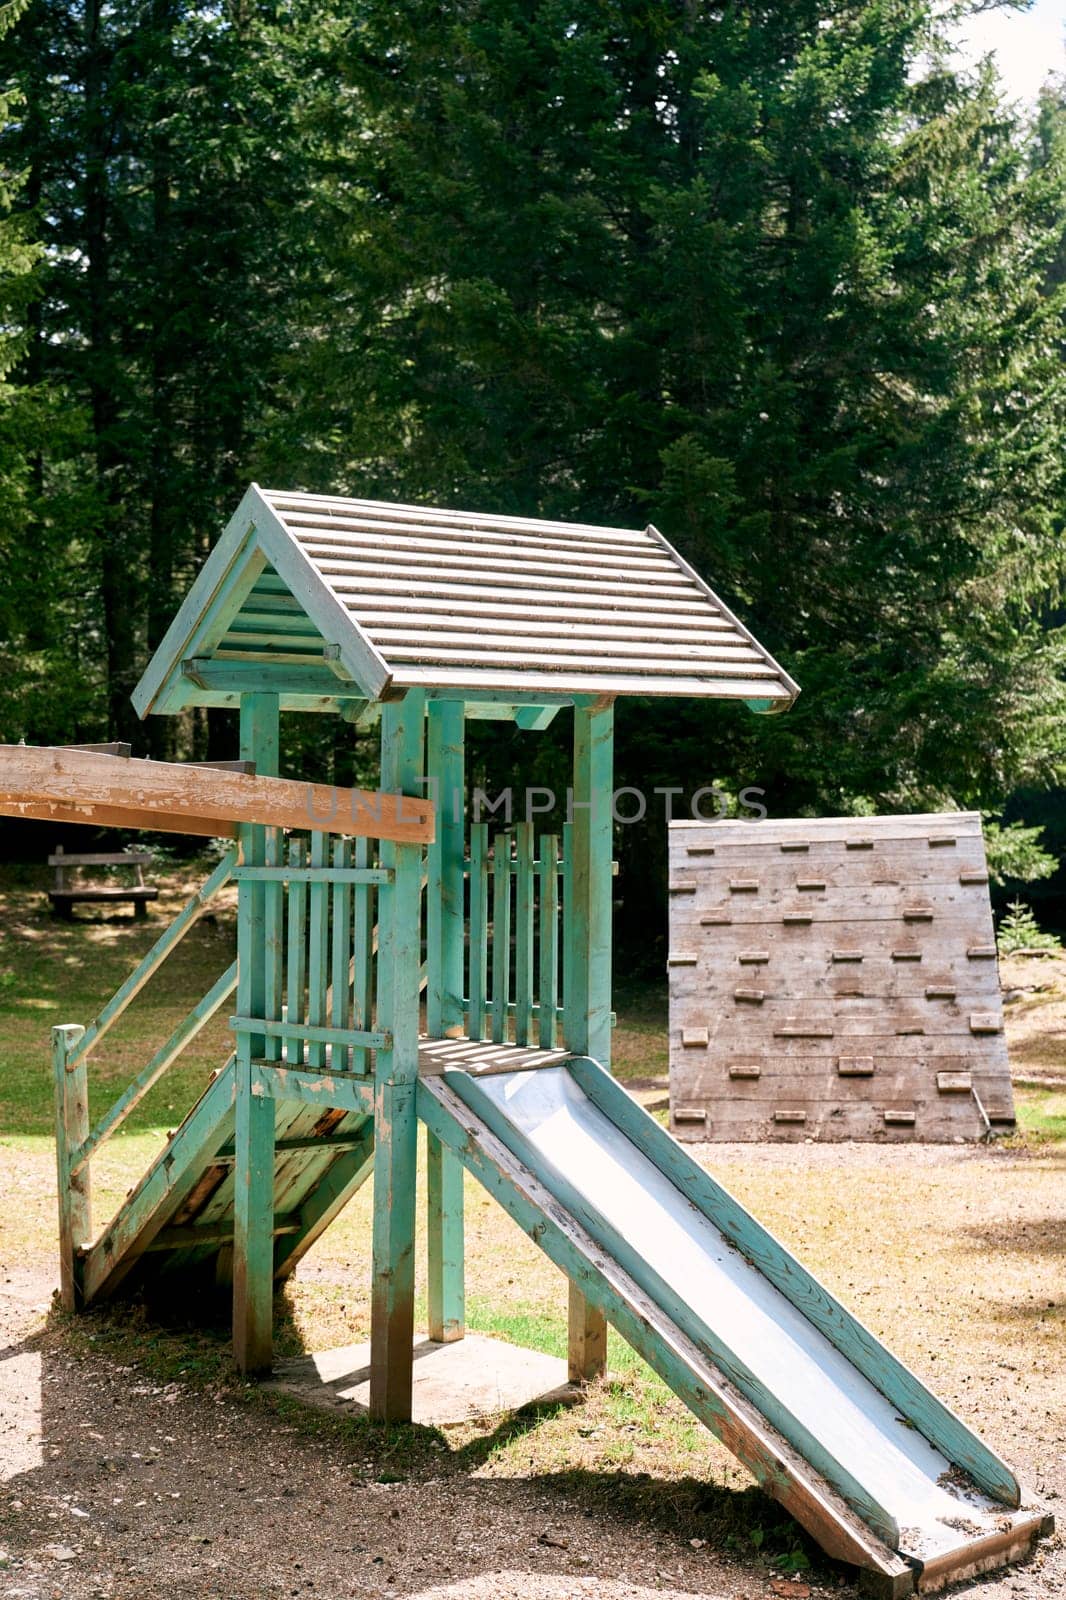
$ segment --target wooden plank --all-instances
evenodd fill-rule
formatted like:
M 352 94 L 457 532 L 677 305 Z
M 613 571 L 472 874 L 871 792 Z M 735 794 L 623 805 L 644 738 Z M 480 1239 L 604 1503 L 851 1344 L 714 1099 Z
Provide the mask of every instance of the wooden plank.
M 264 1062 L 252 1062 L 251 1082 L 254 1094 L 282 1101 L 289 1100 L 318 1107 L 334 1107 L 365 1115 L 373 1112 L 375 1097 L 373 1081 L 365 1075 L 315 1071 Z
M 352 848 L 350 840 L 336 840 L 333 845 L 330 940 L 330 1026 L 335 1030 L 353 1030 L 351 980 L 352 934 L 351 916 L 352 908 L 352 886 L 346 879 L 337 875 L 351 871 Z M 351 1070 L 351 1047 L 334 1045 L 332 1065 L 343 1070 Z
M 543 835 L 540 840 L 538 868 L 539 888 L 538 1015 L 538 1042 L 541 1048 L 553 1049 L 557 1042 L 558 979 L 559 957 L 559 841 L 556 835 Z
M 418 995 L 421 963 L 421 917 L 422 851 L 418 845 L 392 842 L 382 846 L 383 864 L 394 871 L 393 881 L 379 890 L 378 1025 L 392 1031 L 391 1047 L 377 1052 L 375 1076 L 375 1159 L 371 1325 L 370 1413 L 379 1421 L 410 1421 L 411 1412 L 417 1134 L 415 1091 L 418 1069 Z M 405 795 L 419 794 L 423 777 L 424 696 L 416 692 L 383 707 L 381 730 L 381 779 L 383 787 Z
M 304 1060 L 304 1041 L 295 1026 L 306 1019 L 307 928 L 306 919 L 307 893 L 302 872 L 307 852 L 303 839 L 292 839 L 289 844 L 289 863 L 298 875 L 289 882 L 287 912 L 286 976 L 286 1013 L 289 1030 L 285 1035 L 273 1034 L 277 1038 L 285 1038 L 285 1059 L 289 1064 L 302 1065 Z
M 117 1130 L 145 1096 L 229 998 L 237 986 L 237 963 L 233 963 L 184 1019 L 99 1120 L 77 1150 L 71 1152 L 73 1171 L 80 1172 L 94 1154 Z M 87 1059 L 81 1054 L 78 1061 Z
M 366 1032 L 373 1030 L 375 991 L 373 964 L 374 937 L 374 914 L 372 892 L 369 886 L 358 882 L 353 889 L 352 901 L 353 941 L 351 991 L 353 1029 Z M 370 858 L 370 847 L 367 839 L 357 839 L 354 843 L 355 868 L 366 871 Z M 354 1071 L 368 1071 L 369 1057 L 365 1047 L 354 1047 L 351 1053 L 351 1064 Z
M 260 762 L 255 776 L 171 763 L 133 760 L 119 763 L 108 757 L 85 752 L 0 745 L 0 813 L 18 815 L 49 802 L 77 808 L 87 816 L 98 806 L 110 816 L 128 811 L 158 819 L 147 827 L 188 818 L 282 826 L 290 828 L 327 827 L 333 832 L 428 843 L 433 831 L 433 808 L 425 799 L 296 782 L 266 775 Z
M 266 559 L 255 546 L 254 523 L 257 495 L 254 487 L 248 489 L 190 589 L 130 698 L 141 719 L 150 712 L 180 708 L 180 702 L 171 705 L 176 687 L 180 688 L 180 662 L 184 657 L 207 653 L 213 643 L 220 637 L 249 594 L 266 566 Z
M 236 1094 L 234 1148 L 233 1336 L 235 1361 L 240 1371 L 251 1374 L 270 1370 L 273 1347 L 273 1280 L 275 1107 L 270 1099 L 252 1094 L 251 1062 L 265 1052 L 264 1034 L 242 1026 L 237 1033 L 234 1076 Z M 238 886 L 237 1008 L 242 1018 L 260 1018 L 266 1013 L 266 884 L 245 881 Z M 257 774 L 277 773 L 279 760 L 279 704 L 277 695 L 258 693 L 242 696 L 240 708 L 240 758 L 255 762 Z M 263 826 L 244 824 L 241 839 L 244 862 L 252 866 L 265 865 L 266 835 Z M 238 782 L 265 781 L 236 775 Z M 214 780 L 231 776 L 212 773 Z
M 214 897 L 229 881 L 237 861 L 237 851 L 229 848 L 202 886 L 192 896 L 88 1027 L 81 1033 L 79 1041 L 74 1048 L 74 1059 L 84 1058 L 93 1047 L 98 1044 L 153 975 L 195 924 L 206 907 Z
M 564 1042 L 572 1053 L 592 1056 L 609 1071 L 611 1042 L 612 882 L 613 705 L 603 709 L 577 707 L 574 712 L 572 817 L 566 847 L 568 871 L 564 886 Z M 582 1369 L 587 1378 L 603 1374 L 604 1365 L 590 1365 L 590 1352 L 606 1349 L 606 1328 L 602 1308 L 585 1303 L 573 1283 L 569 1303 L 569 1359 L 571 1370 Z
M 788 702 L 788 692 L 772 679 L 718 676 L 712 672 L 700 675 L 679 673 L 670 677 L 643 676 L 605 667 L 597 673 L 568 669 L 519 671 L 513 668 L 501 670 L 485 666 L 453 668 L 433 664 L 422 667 L 395 667 L 391 684 L 396 691 L 410 687 L 434 686 L 451 692 L 462 691 L 471 700 L 490 690 L 505 690 L 513 695 L 522 691 L 539 703 L 547 693 L 564 689 L 574 694 L 597 696 L 635 695 L 750 700 L 754 692 L 768 700 Z
M 309 902 L 308 917 L 309 940 L 307 1020 L 315 1030 L 325 1027 L 328 1013 L 327 990 L 329 979 L 329 930 L 330 894 L 325 880 L 311 881 L 308 893 Z M 311 868 L 323 873 L 328 869 L 329 835 L 315 830 L 310 837 Z M 322 1068 L 326 1061 L 326 1043 L 309 1029 L 307 1033 L 307 1060 L 310 1068 Z
M 463 1033 L 465 916 L 464 831 L 465 760 L 464 706 L 459 701 L 433 701 L 427 707 L 427 771 L 436 784 L 437 835 L 427 854 L 427 1029 L 431 1037 L 456 1037 Z M 427 1141 L 427 1306 L 429 1338 L 449 1343 L 463 1337 L 465 1328 L 463 1171 L 453 1152 L 429 1135 Z
M 150 811 L 127 805 L 108 806 L 48 800 L 39 801 L 0 794 L 0 815 L 9 815 L 22 820 L 40 820 L 66 825 L 85 826 L 94 828 L 111 827 L 187 835 L 199 837 L 237 839 L 238 824 L 187 814 L 178 816 Z
M 981 836 L 981 814 L 973 811 L 952 813 L 902 813 L 860 818 L 843 817 L 742 820 L 690 821 L 679 818 L 672 826 L 685 843 L 691 842 L 688 836 L 696 830 L 706 830 L 709 842 L 718 844 L 730 836 L 753 844 L 801 838 L 814 842 L 836 840 L 842 844 L 854 837 L 872 838 L 876 844 L 889 840 L 916 838 L 926 840 L 930 833 L 944 832 L 946 823 L 950 820 L 950 835 L 956 838 Z
M 84 1031 L 78 1024 L 53 1026 L 52 1041 L 59 1224 L 60 1295 L 63 1308 L 68 1311 L 79 1309 L 83 1299 L 79 1254 L 91 1236 L 91 1197 L 89 1170 L 77 1173 L 73 1170 L 75 1153 L 85 1144 L 89 1131 L 88 1084 L 84 1052 L 78 1058 L 75 1053 Z
M 501 1043 L 507 1041 L 510 992 L 511 954 L 510 935 L 512 866 L 511 857 L 511 839 L 509 834 L 497 834 L 494 842 L 492 879 L 493 885 L 492 914 L 492 984 L 491 1029 L 494 1042 Z
M 275 1248 L 275 1280 L 280 1281 L 289 1276 L 302 1258 L 368 1178 L 373 1170 L 373 1119 L 370 1115 L 359 1127 L 352 1150 L 331 1163 L 316 1185 L 312 1194 L 300 1207 L 300 1232 L 293 1238 L 287 1238 L 277 1242 Z
M 469 894 L 469 1000 L 467 1026 L 470 1039 L 479 1040 L 485 1038 L 486 1020 L 488 937 L 488 825 L 483 823 L 472 823 L 470 829 Z
M 428 1216 L 427 1326 L 429 1339 L 439 1342 L 453 1342 L 462 1338 L 465 1330 L 463 1169 L 455 1153 L 432 1133 L 427 1132 L 427 1194 Z
M 604 1312 L 587 1297 L 580 1286 L 571 1281 L 568 1287 L 568 1378 L 571 1383 L 589 1383 L 602 1376 L 606 1369 L 606 1356 L 607 1324 Z
M 519 822 L 515 830 L 515 1008 L 515 1043 L 524 1046 L 531 1042 L 533 1027 L 534 965 L 534 843 L 533 826 L 531 822 Z
M 198 1182 L 212 1154 L 232 1140 L 234 1133 L 234 1066 L 232 1061 L 216 1076 L 98 1239 L 91 1246 L 84 1257 L 83 1276 L 86 1304 L 113 1294 L 129 1271 L 135 1259 L 133 1251 L 141 1252 Z
M 156 858 L 151 851 L 123 851 L 107 853 L 92 853 L 82 854 L 66 853 L 61 847 L 57 852 L 48 856 L 47 865 L 54 867 L 87 867 L 100 866 L 109 867 L 142 866 L 151 865 Z

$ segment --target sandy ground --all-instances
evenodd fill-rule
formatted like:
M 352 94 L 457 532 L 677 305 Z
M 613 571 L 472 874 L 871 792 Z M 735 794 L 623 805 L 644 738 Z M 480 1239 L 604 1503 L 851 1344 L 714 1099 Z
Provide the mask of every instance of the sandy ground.
M 634 1600 L 648 1594 L 737 1600 L 855 1594 L 849 1575 L 827 1564 L 797 1579 L 782 1578 L 753 1556 L 692 1535 L 683 1522 L 626 1505 L 613 1514 L 579 1476 L 537 1470 L 523 1476 L 486 1469 L 484 1452 L 439 1445 L 430 1465 L 408 1470 L 401 1442 L 367 1429 L 345 1437 L 316 1428 L 310 1414 L 274 1404 L 242 1386 L 160 1383 L 70 1337 L 48 1312 L 55 1275 L 46 1258 L 31 1265 L 2 1265 L 0 1405 L 0 1598 L 15 1600 L 256 1600 L 288 1596 L 541 1600 Z M 963 1376 L 948 1392 L 1007 1455 L 1053 1512 L 1066 1485 L 1066 1428 L 1059 1375 L 1050 1369 L 1016 1377 L 1006 1340 L 975 1390 Z M 994 1188 L 1030 1158 L 922 1148 L 876 1153 L 903 1189 L 942 1179 L 945 1167 Z M 1066 1596 L 1066 1551 L 1057 1537 L 1023 1567 L 978 1582 L 969 1591 L 985 1600 Z M 802 1158 L 828 1179 L 870 1159 L 870 1151 L 846 1146 L 807 1148 Z M 756 1182 L 761 1168 L 783 1180 L 797 1156 L 785 1146 L 735 1150 Z M 1060 1205 L 1059 1225 L 1045 1245 L 1062 1263 L 1062 1171 L 1043 1175 Z M 310 1261 L 308 1279 L 331 1275 L 331 1265 Z M 715 1163 L 730 1151 L 716 1146 Z

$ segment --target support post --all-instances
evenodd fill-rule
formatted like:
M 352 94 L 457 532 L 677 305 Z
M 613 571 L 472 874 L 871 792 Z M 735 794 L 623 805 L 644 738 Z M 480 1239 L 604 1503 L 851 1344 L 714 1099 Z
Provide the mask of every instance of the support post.
M 391 1034 L 392 1048 L 377 1052 L 375 1091 L 375 1148 L 371 1330 L 370 1416 L 391 1423 L 411 1420 L 414 1313 L 415 1202 L 417 1145 L 417 1100 L 422 848 L 417 844 L 382 844 L 382 864 L 392 870 L 392 879 L 379 894 L 378 1026 Z M 381 733 L 381 784 L 383 791 L 420 797 L 423 772 L 424 690 L 409 690 L 403 700 L 383 705 Z
M 436 840 L 429 848 L 427 866 L 427 1027 L 430 1038 L 461 1037 L 464 1023 L 465 753 L 464 706 L 461 701 L 431 701 L 427 711 L 427 772 L 433 786 L 431 796 L 437 807 Z M 464 1244 L 464 1182 L 462 1166 L 454 1152 L 442 1145 L 435 1135 L 427 1131 L 427 1200 L 428 1334 L 433 1341 L 452 1342 L 463 1338 L 465 1330 Z
M 574 713 L 573 782 L 569 835 L 571 855 L 567 873 L 568 903 L 564 903 L 564 1041 L 569 1052 L 590 1056 L 609 1070 L 611 1035 L 613 710 L 612 705 L 597 708 L 577 706 Z M 606 1320 L 602 1311 L 570 1284 L 568 1356 L 571 1381 L 588 1381 L 603 1374 L 606 1364 Z
M 87 1062 L 84 1054 L 73 1061 L 69 1060 L 86 1030 L 81 1025 L 69 1024 L 52 1028 L 59 1218 L 61 1302 L 66 1311 L 77 1310 L 82 1302 L 79 1249 L 89 1242 L 91 1231 L 90 1177 L 88 1164 L 75 1174 L 72 1170 L 77 1152 L 89 1135 Z
M 275 1100 L 252 1092 L 251 1062 L 266 1055 L 266 1040 L 242 1029 L 237 1034 L 235 1070 L 235 1122 L 233 1320 L 234 1354 L 239 1371 L 250 1374 L 268 1372 L 272 1363 L 274 1216 Z M 267 1007 L 266 885 L 253 881 L 241 881 L 238 888 L 238 1015 L 246 1017 L 265 1017 Z M 255 761 L 257 775 L 277 776 L 279 760 L 279 699 L 276 694 L 251 693 L 240 696 L 240 759 Z M 245 823 L 240 830 L 242 857 L 245 865 L 264 865 L 266 860 L 266 829 Z

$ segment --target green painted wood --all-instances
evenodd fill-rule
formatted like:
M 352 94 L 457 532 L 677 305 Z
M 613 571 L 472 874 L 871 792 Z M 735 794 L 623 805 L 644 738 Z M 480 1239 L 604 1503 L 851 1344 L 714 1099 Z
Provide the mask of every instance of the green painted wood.
M 236 869 L 233 875 L 236 880 L 285 883 L 292 882 L 307 884 L 321 883 L 330 884 L 356 884 L 379 885 L 390 881 L 390 873 L 384 869 L 366 867 L 360 868 L 349 865 L 338 867 L 335 862 L 332 866 L 287 867 L 277 864 L 269 864 L 259 867 L 243 867 Z
M 908 1575 L 907 1565 L 865 1528 L 851 1510 L 824 1485 L 736 1391 L 721 1383 L 700 1350 L 670 1323 L 584 1229 L 564 1215 L 550 1193 L 438 1079 L 423 1079 L 418 1088 L 418 1113 L 428 1129 L 457 1152 L 464 1165 L 583 1294 L 603 1308 L 618 1331 L 694 1413 L 746 1465 L 760 1486 L 787 1507 L 834 1557 L 885 1574 Z
M 151 659 L 131 698 L 141 719 L 150 712 L 177 711 L 183 704 L 181 662 L 185 657 L 208 654 L 249 595 L 266 566 L 266 559 L 256 546 L 254 528 L 258 497 L 254 486 L 248 490 L 208 558 Z
M 89 1172 L 74 1172 L 73 1156 L 88 1137 L 89 1121 L 87 1068 L 84 1055 L 76 1056 L 77 1047 L 85 1032 L 78 1024 L 53 1026 L 52 1041 L 59 1221 L 60 1290 L 62 1306 L 69 1311 L 78 1309 L 82 1300 L 81 1273 L 78 1253 L 91 1237 L 91 1201 Z
M 265 1055 L 265 1033 L 244 1026 L 237 1030 L 234 1077 L 236 1091 L 235 1120 L 233 1294 L 233 1333 L 235 1361 L 243 1373 L 268 1371 L 272 1363 L 275 1107 L 268 1097 L 252 1094 L 252 1061 Z M 244 1018 L 263 1018 L 267 1009 L 266 976 L 266 883 L 247 881 L 238 884 L 238 1014 Z M 240 759 L 254 761 L 257 775 L 277 775 L 279 768 L 279 703 L 277 694 L 243 694 L 240 706 Z M 244 861 L 252 867 L 266 864 L 266 828 L 244 824 L 239 831 Z
M 534 833 L 532 822 L 519 822 L 515 830 L 515 895 L 514 906 L 515 928 L 515 1043 L 525 1046 L 531 1042 L 533 1027 L 534 965 Z
M 250 869 L 278 875 L 267 880 L 263 893 L 264 919 L 264 1017 L 270 1021 L 280 1021 L 283 1016 L 285 973 L 284 969 L 285 891 L 283 874 L 284 832 L 279 828 L 267 828 L 265 836 L 264 855 L 265 865 L 260 869 Z M 282 1042 L 277 1037 L 266 1037 L 264 1044 L 264 1054 L 267 1060 L 281 1060 Z
M 492 906 L 492 976 L 491 1036 L 494 1042 L 505 1042 L 508 1038 L 508 1010 L 510 997 L 511 949 L 511 835 L 498 834 L 494 840 L 492 874 L 493 891 Z
M 329 978 L 329 934 L 330 892 L 326 877 L 329 865 L 329 835 L 319 830 L 311 833 L 311 869 L 322 875 L 309 884 L 309 944 L 307 1020 L 316 1030 L 325 1026 L 328 1012 L 327 989 Z M 326 1065 L 326 1044 L 308 1030 L 308 1065 L 320 1068 Z
M 659 1274 L 655 1268 L 570 1181 L 560 1167 L 545 1173 L 538 1148 L 519 1130 L 502 1120 L 496 1105 L 477 1080 L 464 1073 L 445 1072 L 445 1083 L 533 1175 L 539 1178 L 574 1219 L 693 1343 L 709 1353 L 715 1364 L 783 1437 L 838 1491 L 872 1530 L 893 1549 L 899 1544 L 899 1527 L 891 1512 L 796 1417 L 785 1397 L 768 1388 L 746 1362 L 742 1353 L 728 1347 Z M 579 1283 L 570 1308 L 570 1370 L 575 1370 L 589 1357 L 591 1313 Z M 577 1332 L 584 1334 L 584 1344 L 574 1340 Z
M 237 963 L 234 963 L 216 982 L 154 1055 L 87 1135 L 80 1147 L 72 1153 L 72 1170 L 76 1173 L 81 1171 L 100 1148 L 118 1129 L 137 1105 L 229 998 L 237 987 Z
M 334 1107 L 366 1114 L 373 1112 L 375 1101 L 374 1080 L 367 1076 L 358 1074 L 324 1073 L 261 1062 L 252 1062 L 251 1083 L 256 1093 L 278 1100 L 292 1100 L 322 1108 Z
M 327 1024 L 317 1025 L 304 1022 L 276 1022 L 265 1019 L 235 1015 L 230 1017 L 229 1024 L 236 1032 L 248 1031 L 266 1037 L 321 1046 L 358 1047 L 363 1049 L 386 1050 L 392 1046 L 393 1034 L 387 1030 L 368 1031 L 336 1029 Z M 308 1060 L 307 1064 L 318 1071 L 324 1070 L 326 1063 Z M 263 1051 L 259 1059 L 267 1059 Z
M 465 1330 L 464 1242 L 464 1206 L 463 1169 L 455 1153 L 432 1133 L 427 1133 L 428 1272 L 427 1289 L 429 1339 L 441 1342 L 453 1342 L 463 1338 Z
M 376 1058 L 375 1153 L 371 1338 L 370 1414 L 381 1421 L 410 1421 L 411 1412 L 417 1135 L 415 1096 L 418 1068 L 418 1003 L 421 945 L 422 850 L 418 845 L 382 844 L 383 864 L 393 869 L 393 881 L 379 889 L 378 1022 L 392 1033 L 391 1047 L 379 1051 Z M 416 796 L 422 795 L 425 695 L 411 690 L 402 700 L 384 704 L 381 728 L 381 781 L 383 790 Z
M 352 885 L 346 874 L 351 871 L 352 850 L 350 840 L 336 840 L 333 845 L 330 965 L 330 1023 L 334 1030 L 351 1030 L 351 985 L 350 968 L 352 948 L 351 913 L 352 909 Z M 351 1070 L 351 1047 L 334 1045 L 332 1065 L 341 1070 Z
M 352 1028 L 371 1032 L 374 1018 L 373 950 L 374 942 L 374 902 L 371 889 L 365 884 L 357 883 L 353 890 L 352 918 L 353 922 L 352 991 Z M 359 837 L 355 842 L 354 855 L 356 870 L 367 871 L 370 859 L 370 840 Z M 369 1063 L 366 1049 L 357 1047 L 353 1050 L 352 1063 L 353 1070 L 366 1071 Z
M 331 1164 L 299 1211 L 300 1228 L 295 1237 L 277 1241 L 275 1249 L 275 1280 L 279 1281 L 290 1275 L 300 1260 L 358 1191 L 373 1171 L 374 1142 L 373 1119 L 370 1115 L 355 1133 L 352 1150 Z
M 196 923 L 206 906 L 231 878 L 238 860 L 238 850 L 236 846 L 228 849 L 202 886 L 190 899 L 81 1036 L 76 1049 L 76 1058 L 83 1058 L 98 1044 L 153 975 Z
M 255 687 L 279 694 L 283 701 L 292 695 L 310 698 L 327 698 L 339 704 L 360 700 L 363 692 L 354 684 L 345 685 L 320 659 L 320 639 L 317 658 L 311 658 L 306 664 L 293 662 L 279 663 L 225 659 L 186 658 L 181 664 L 184 694 L 191 686 L 210 696 L 235 695 L 254 691 Z
M 465 756 L 463 702 L 439 700 L 427 707 L 427 768 L 437 809 L 436 839 L 427 852 L 426 920 L 427 1031 L 430 1037 L 460 1037 L 464 1027 L 465 865 Z M 442 1343 L 461 1339 L 465 1331 L 463 1173 L 454 1154 L 430 1137 L 427 1155 L 427 1289 L 429 1337 Z
M 486 1037 L 487 963 L 488 951 L 488 825 L 483 823 L 472 823 L 470 829 L 469 893 L 469 998 L 467 1028 L 470 1039 L 481 1041 Z
M 549 727 L 560 709 L 558 705 L 531 705 L 517 705 L 514 712 L 514 719 L 517 726 L 527 731 L 540 731 Z
M 557 1043 L 559 933 L 559 843 L 557 835 L 545 835 L 541 837 L 538 865 L 539 887 L 539 938 L 538 967 L 539 991 L 537 1011 L 538 1029 L 538 1042 L 541 1048 L 554 1049 Z
M 568 1068 L 593 1102 L 724 1235 L 938 1450 L 967 1471 L 982 1488 L 1009 1507 L 1020 1505 L 1020 1487 L 1009 1467 L 993 1452 L 856 1318 L 819 1283 L 788 1250 L 687 1154 L 682 1146 L 591 1059 L 574 1058 Z
M 286 1014 L 289 1027 L 305 1020 L 307 941 L 306 915 L 307 897 L 306 881 L 301 875 L 305 865 L 306 847 L 303 840 L 295 839 L 289 843 L 290 880 L 288 889 L 286 963 Z M 302 1064 L 304 1059 L 303 1041 L 298 1031 L 286 1035 L 285 1060 L 291 1064 Z M 290 877 L 293 870 L 297 876 Z
M 578 707 L 574 714 L 573 814 L 568 851 L 569 904 L 565 919 L 565 1044 L 574 1054 L 588 1054 L 608 1068 L 610 1060 L 612 865 L 613 707 L 595 710 Z
M 297 543 L 255 486 L 255 521 L 261 549 L 279 576 L 327 642 L 337 646 L 339 661 L 367 699 L 378 699 L 390 681 L 389 669 L 382 656 Z
M 567 824 L 564 917 L 564 1043 L 574 1054 L 589 1054 L 609 1069 L 611 1034 L 613 708 L 578 706 L 574 710 L 572 820 Z M 599 1342 L 605 1349 L 605 1329 L 599 1341 L 589 1334 L 596 1315 L 572 1293 L 569 1310 L 570 1366 L 587 1365 L 587 1352 Z
M 84 1258 L 83 1281 L 86 1304 L 115 1292 L 145 1244 L 163 1226 L 193 1188 L 210 1158 L 234 1139 L 235 1064 L 232 1060 L 216 1077 Z
M 465 774 L 464 713 L 461 701 L 434 701 L 427 709 L 427 767 L 437 808 L 436 838 L 427 853 L 427 1031 L 431 1037 L 442 1037 L 462 1029 L 464 925 L 464 811 Z

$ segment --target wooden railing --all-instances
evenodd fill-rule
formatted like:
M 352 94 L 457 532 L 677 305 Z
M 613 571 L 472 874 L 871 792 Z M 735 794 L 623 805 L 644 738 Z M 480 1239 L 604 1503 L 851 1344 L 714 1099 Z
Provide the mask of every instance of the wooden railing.
M 375 863 L 368 839 L 337 839 L 322 831 L 288 842 L 288 861 L 283 863 L 284 840 L 279 830 L 267 829 L 263 864 L 237 867 L 232 875 L 239 884 L 253 884 L 261 890 L 251 923 L 262 966 L 262 1012 L 231 1017 L 232 1028 L 251 1037 L 251 1058 L 303 1067 L 364 1073 L 369 1070 L 369 1051 L 389 1047 L 389 1028 L 376 1025 L 375 963 L 377 891 L 391 880 L 391 871 Z
M 532 823 L 518 823 L 514 830 L 496 835 L 490 852 L 487 824 L 472 824 L 470 831 L 470 850 L 465 872 L 468 883 L 468 976 L 465 1014 L 470 1038 L 555 1048 L 563 1012 L 560 971 L 563 943 L 562 930 L 567 891 L 569 825 L 563 828 L 562 847 L 557 835 L 543 835 L 536 841 Z

